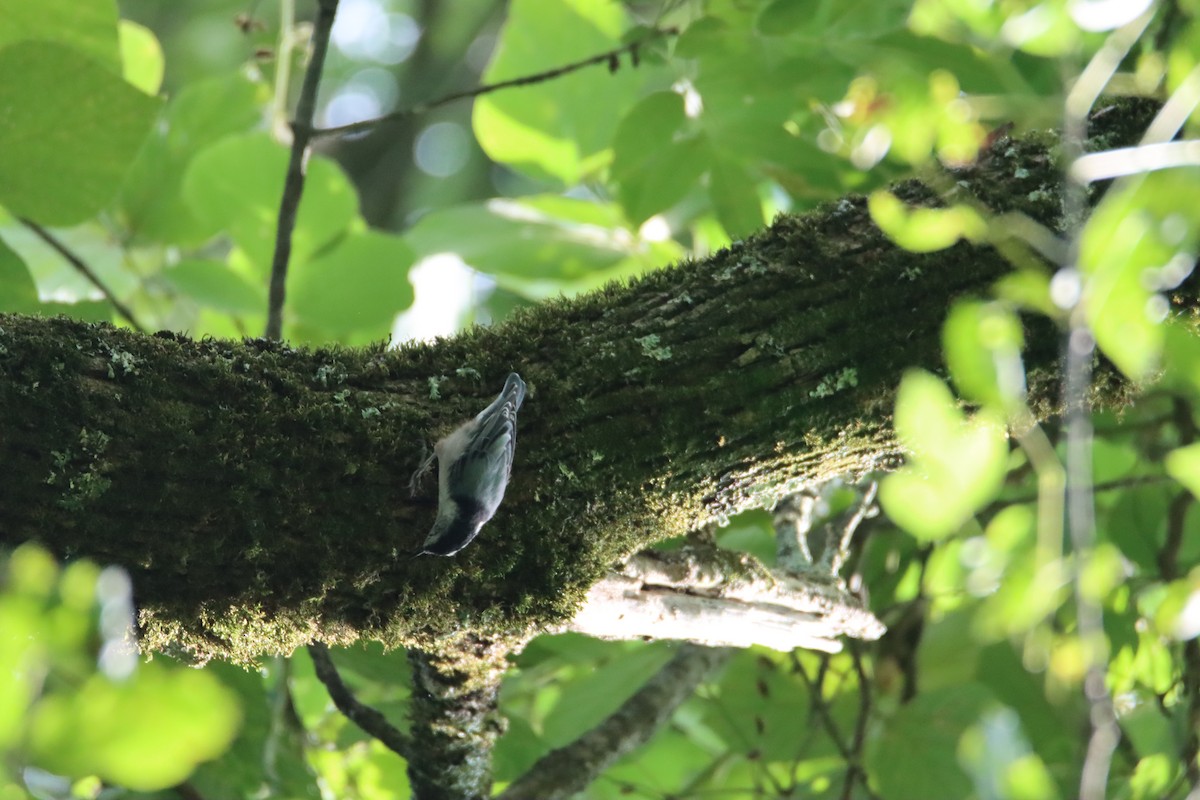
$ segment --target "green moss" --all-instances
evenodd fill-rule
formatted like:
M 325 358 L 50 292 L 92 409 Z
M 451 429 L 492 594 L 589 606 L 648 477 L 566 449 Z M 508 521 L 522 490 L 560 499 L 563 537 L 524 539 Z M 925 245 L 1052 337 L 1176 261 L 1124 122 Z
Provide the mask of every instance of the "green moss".
M 110 442 L 110 437 L 103 432 L 82 428 L 74 445 L 64 450 L 50 450 L 51 468 L 45 483 L 61 490 L 56 502 L 59 507 L 68 512 L 77 513 L 84 511 L 90 503 L 101 497 L 111 484 L 110 480 L 103 475 L 106 465 L 102 457 Z

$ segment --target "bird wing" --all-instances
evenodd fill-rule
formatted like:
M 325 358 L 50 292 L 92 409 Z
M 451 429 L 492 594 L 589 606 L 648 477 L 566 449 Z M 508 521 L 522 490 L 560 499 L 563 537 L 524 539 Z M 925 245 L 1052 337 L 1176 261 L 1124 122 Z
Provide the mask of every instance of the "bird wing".
M 476 425 L 469 435 L 469 440 L 463 454 L 452 466 L 452 485 L 465 487 L 469 496 L 477 498 L 495 498 L 497 506 L 510 473 L 515 449 L 517 412 L 525 396 L 525 383 L 513 372 L 506 382 L 504 389 L 494 402 L 481 412 L 475 419 Z M 489 518 L 496 508 L 486 509 Z

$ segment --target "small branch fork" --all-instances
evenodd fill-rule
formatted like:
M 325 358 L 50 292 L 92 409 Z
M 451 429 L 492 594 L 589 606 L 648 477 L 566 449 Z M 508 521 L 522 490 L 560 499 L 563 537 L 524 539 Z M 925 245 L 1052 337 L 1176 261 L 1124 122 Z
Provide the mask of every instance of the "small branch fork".
M 855 532 L 864 519 L 876 516 L 879 510 L 875 503 L 878 486 L 874 480 L 862 485 L 850 485 L 858 499 L 854 506 L 836 519 L 826 519 L 820 528 L 824 539 L 814 541 L 813 533 L 819 520 L 828 516 L 833 493 L 848 485 L 840 478 L 796 492 L 780 501 L 774 511 L 774 523 L 778 536 L 778 563 L 786 569 L 803 575 L 820 574 L 837 578 L 848 557 Z M 814 545 L 820 545 L 820 550 L 814 553 Z
M 825 697 L 826 678 L 829 674 L 829 656 L 823 656 L 816 676 L 810 676 L 799 658 L 792 654 L 793 669 L 805 685 L 809 693 L 811 713 L 817 717 L 846 765 L 846 770 L 840 795 L 841 800 L 864 796 L 877 800 L 878 796 L 871 790 L 863 763 L 868 723 L 871 719 L 872 709 L 871 681 L 863 662 L 863 657 L 858 643 L 851 641 L 849 649 L 852 660 L 859 698 L 859 702 L 852 736 L 848 737 L 842 732 Z M 856 787 L 860 787 L 860 793 L 855 793 Z

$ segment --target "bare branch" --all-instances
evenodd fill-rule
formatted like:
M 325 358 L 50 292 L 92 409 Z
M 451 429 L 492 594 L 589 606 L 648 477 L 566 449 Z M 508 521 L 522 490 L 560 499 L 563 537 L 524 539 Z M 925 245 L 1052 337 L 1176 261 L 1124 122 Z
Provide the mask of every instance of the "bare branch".
M 630 44 L 542 72 L 528 75 L 449 94 L 430 102 L 395 111 L 381 117 L 329 128 L 316 129 L 312 133 L 313 138 L 323 138 L 343 135 L 365 131 L 379 125 L 425 114 L 435 109 L 463 99 L 477 97 L 503 89 L 536 84 L 548 81 L 593 65 L 606 64 L 614 71 L 621 55 L 630 54 L 636 67 L 638 49 L 649 42 L 662 37 L 678 35 L 678 28 L 653 28 L 647 35 Z
M 583 606 L 568 626 L 573 630 L 601 638 L 631 639 L 642 638 L 684 640 L 708 645 L 741 647 L 758 644 L 786 652 L 799 647 L 835 653 L 841 649 L 840 635 L 874 640 L 884 633 L 883 625 L 835 581 L 821 582 L 811 575 L 797 576 L 768 572 L 751 559 L 722 551 L 707 558 L 691 549 L 669 552 L 645 552 L 629 560 L 619 572 L 614 572 L 591 587 Z
M 822 558 L 823 563 L 827 564 L 829 573 L 834 576 L 838 576 L 849 554 L 854 534 L 864 519 L 878 514 L 879 508 L 874 504 L 878 489 L 878 482 L 871 480 L 858 494 L 858 501 L 841 524 L 841 534 L 837 542 L 832 541 L 834 530 L 830 529 L 830 539 Z
M 672 660 L 606 720 L 571 744 L 547 754 L 499 796 L 499 800 L 564 800 L 583 790 L 606 769 L 624 755 L 641 746 L 660 730 L 676 709 L 693 694 L 697 686 L 726 662 L 734 651 L 684 644 Z
M 823 677 L 825 673 L 824 669 L 820 670 L 817 681 L 809 676 L 801 660 L 793 653 L 792 658 L 793 670 L 801 679 L 809 693 L 810 705 L 810 720 L 813 715 L 819 717 L 822 726 L 825 730 L 830 741 L 843 759 L 849 763 L 852 758 L 852 754 L 823 695 Z M 822 665 L 823 669 L 827 664 L 826 660 Z M 823 656 L 824 660 L 829 656 Z
M 842 795 L 843 800 L 849 800 L 853 796 L 853 789 L 856 782 L 861 784 L 869 797 L 876 798 L 875 793 L 870 788 L 862 762 L 866 743 L 867 727 L 871 719 L 872 707 L 871 697 L 872 684 L 866 672 L 858 643 L 851 642 L 849 648 L 855 671 L 859 696 L 859 707 L 856 720 Z
M 307 153 L 313 133 L 312 125 L 321 73 L 339 0 L 318 0 L 318 13 L 312 36 L 312 52 L 301 89 L 294 118 L 291 124 L 293 139 L 288 168 L 279 211 L 269 290 L 268 319 L 265 334 L 268 339 L 280 339 L 282 332 L 282 313 L 286 291 L 286 277 L 297 213 L 304 185 Z
M 323 643 L 315 642 L 308 646 L 308 651 L 312 659 L 317 676 L 325 686 L 338 710 L 365 732 L 402 757 L 408 759 L 411 752 L 410 740 L 406 735 L 388 722 L 382 713 L 360 702 L 343 682 L 329 654 L 328 648 Z
M 58 253 L 93 285 L 97 288 L 122 318 L 128 322 L 130 326 L 139 332 L 145 332 L 145 328 L 137 321 L 132 312 L 123 302 L 119 300 L 86 263 L 60 240 L 41 225 L 27 218 L 20 218 L 20 222 Z

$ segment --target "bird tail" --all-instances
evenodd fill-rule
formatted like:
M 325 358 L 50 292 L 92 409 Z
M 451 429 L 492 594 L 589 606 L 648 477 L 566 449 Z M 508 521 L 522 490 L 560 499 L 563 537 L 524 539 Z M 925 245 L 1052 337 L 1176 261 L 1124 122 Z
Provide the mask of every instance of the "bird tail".
M 514 412 L 519 409 L 524 399 L 526 392 L 526 384 L 518 374 L 514 372 L 508 375 L 506 382 L 500 396 L 503 402 L 510 405 Z

